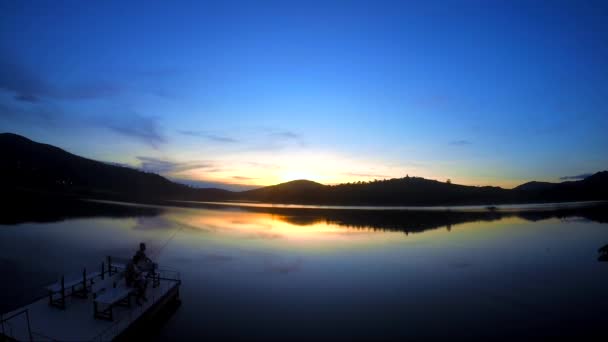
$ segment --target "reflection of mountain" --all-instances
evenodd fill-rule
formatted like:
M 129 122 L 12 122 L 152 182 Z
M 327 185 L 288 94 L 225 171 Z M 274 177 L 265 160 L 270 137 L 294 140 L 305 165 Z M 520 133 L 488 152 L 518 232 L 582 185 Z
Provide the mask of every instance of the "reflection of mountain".
M 2 195 L 9 196 L 11 200 L 0 203 L 2 210 L 0 217 L 0 224 L 16 224 L 28 222 L 53 222 L 77 218 L 104 217 L 113 217 L 117 218 L 153 216 L 158 215 L 164 211 L 160 208 L 129 205 L 122 205 L 116 204 L 85 201 L 67 197 L 50 196 L 38 194 L 32 195 L 21 192 L 16 193 L 6 192 Z
M 18 135 L 5 133 L 0 135 L 0 184 L 2 189 L 16 189 L 93 198 L 132 200 L 151 203 L 169 199 L 208 201 L 241 200 L 276 203 L 322 204 L 345 205 L 439 205 L 546 202 L 593 200 L 608 200 L 608 171 L 599 172 L 583 180 L 559 183 L 532 182 L 521 185 L 511 190 L 488 186 L 484 187 L 467 186 L 442 182 L 415 177 L 329 186 L 305 180 L 300 180 L 243 192 L 234 192 L 218 189 L 197 189 L 172 182 L 158 175 L 120 166 L 95 161 L 74 155 L 53 146 L 37 143 Z
M 277 207 L 234 207 L 215 204 L 195 203 L 183 203 L 184 206 L 233 212 L 245 211 L 255 213 L 272 215 L 273 218 L 295 225 L 306 226 L 322 223 L 332 224 L 351 228 L 393 231 L 413 233 L 442 228 L 450 229 L 456 225 L 469 222 L 489 222 L 508 217 L 518 217 L 532 222 L 552 218 L 565 219 L 571 217 L 578 217 L 602 223 L 608 223 L 608 203 L 598 203 L 582 207 L 567 207 L 559 209 L 549 209 L 520 211 L 478 210 L 474 211 L 438 210 L 429 211 L 417 210 L 373 210 L 339 209 L 289 208 Z M 161 215 L 166 209 L 160 206 L 141 206 L 126 204 L 103 202 L 84 201 L 68 197 L 44 196 L 37 195 L 20 197 L 3 206 L 4 211 L 0 218 L 0 224 L 14 224 L 26 222 L 50 222 L 76 218 L 101 217 L 139 217 L 137 229 L 166 229 L 174 226 Z
M 509 217 L 516 217 L 531 221 L 536 221 L 553 218 L 564 219 L 570 217 L 579 217 L 589 220 L 602 223 L 608 223 L 608 203 L 598 203 L 582 207 L 572 207 L 568 208 L 513 211 L 498 211 L 488 210 L 466 211 L 442 210 L 425 211 L 419 210 L 369 210 L 347 209 L 322 209 L 266 207 L 242 207 L 238 209 L 252 212 L 272 214 L 274 218 L 296 225 L 306 226 L 324 222 L 352 228 L 357 228 L 377 230 L 400 231 L 407 233 L 415 233 L 444 227 L 450 229 L 454 225 L 471 222 L 493 221 Z M 210 204 L 190 203 L 189 206 L 221 210 L 236 210 L 232 207 Z

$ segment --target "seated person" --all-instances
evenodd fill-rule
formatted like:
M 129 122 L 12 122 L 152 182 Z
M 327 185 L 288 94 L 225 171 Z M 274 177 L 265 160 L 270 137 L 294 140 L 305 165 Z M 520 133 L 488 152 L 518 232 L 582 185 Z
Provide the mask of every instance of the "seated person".
M 141 262 L 140 258 L 142 258 L 136 254 L 128 264 L 125 273 L 125 275 L 127 286 L 133 287 L 137 289 L 137 304 L 141 305 L 141 300 L 147 301 L 146 293 L 147 285 L 147 281 L 142 271 L 137 265 Z
M 608 261 L 608 245 L 606 245 L 602 247 L 598 250 L 599 255 L 600 254 L 598 258 L 599 261 Z
M 153 262 L 152 261 L 145 253 L 146 249 L 146 246 L 144 242 L 140 243 L 139 249 L 136 253 L 136 255 L 139 259 L 138 265 L 137 265 L 141 270 L 149 272 L 154 272 L 157 266 L 157 264 Z

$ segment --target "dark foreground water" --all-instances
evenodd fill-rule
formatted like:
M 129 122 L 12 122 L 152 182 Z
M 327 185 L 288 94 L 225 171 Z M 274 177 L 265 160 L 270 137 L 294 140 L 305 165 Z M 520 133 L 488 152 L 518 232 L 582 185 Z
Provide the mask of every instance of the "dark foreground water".
M 337 210 L 240 208 L 215 206 L 206 208 L 140 207 L 112 204 L 88 203 L 99 208 L 77 215 L 11 219 L 0 225 L 0 311 L 4 312 L 28 302 L 42 294 L 42 287 L 56 280 L 61 273 L 76 273 L 84 266 L 94 267 L 107 255 L 130 256 L 140 241 L 146 241 L 152 254 L 162 266 L 180 270 L 183 282 L 181 290 L 182 305 L 155 333 L 159 339 L 214 338 L 288 339 L 301 338 L 369 339 L 373 338 L 502 339 L 566 336 L 603 339 L 608 321 L 608 263 L 598 261 L 598 248 L 608 243 L 608 226 L 604 209 L 560 211 L 506 212 L 455 212 L 343 211 Z

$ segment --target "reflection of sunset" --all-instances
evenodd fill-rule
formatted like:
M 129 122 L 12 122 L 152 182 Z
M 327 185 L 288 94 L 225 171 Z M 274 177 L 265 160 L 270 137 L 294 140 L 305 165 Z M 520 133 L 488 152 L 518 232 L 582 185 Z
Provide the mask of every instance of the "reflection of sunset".
M 432 244 L 438 246 L 448 242 L 463 241 L 478 241 L 507 234 L 515 227 L 525 227 L 528 221 L 522 218 L 506 216 L 492 220 L 472 219 L 448 223 L 442 222 L 426 225 L 413 219 L 409 221 L 383 227 L 378 218 L 391 218 L 390 214 L 377 212 L 371 221 L 360 220 L 346 221 L 334 216 L 326 216 L 316 213 L 282 214 L 263 212 L 253 212 L 233 209 L 227 210 L 189 209 L 182 208 L 165 214 L 166 219 L 174 223 L 176 227 L 186 228 L 183 232 L 188 239 L 200 246 L 201 242 L 218 246 L 228 246 L 246 249 L 273 249 L 284 250 L 295 249 L 330 252 L 346 249 L 359 250 L 375 249 L 380 250 L 400 249 L 406 246 L 414 247 Z
M 235 211 L 184 210 L 177 213 L 170 214 L 170 219 L 187 227 L 199 229 L 210 232 L 220 240 L 235 240 L 243 242 L 264 244 L 270 242 L 277 243 L 277 242 L 313 248 L 370 245 L 385 243 L 394 239 L 405 237 L 403 232 L 384 232 L 380 234 L 372 229 L 362 228 L 350 228 L 330 223 L 320 220 L 312 220 L 297 224 L 289 222 L 287 217 L 265 213 L 258 213 Z

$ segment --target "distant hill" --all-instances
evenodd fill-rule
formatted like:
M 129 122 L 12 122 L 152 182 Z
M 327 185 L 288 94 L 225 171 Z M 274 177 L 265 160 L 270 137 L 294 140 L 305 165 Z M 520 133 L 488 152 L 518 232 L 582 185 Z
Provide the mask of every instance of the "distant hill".
M 532 181 L 520 185 L 514 188 L 513 190 L 518 191 L 540 191 L 548 189 L 556 185 L 556 183 L 544 182 Z
M 152 202 L 166 200 L 229 201 L 239 200 L 280 203 L 343 205 L 446 205 L 516 203 L 597 200 L 608 200 L 608 171 L 599 172 L 583 180 L 559 183 L 529 182 L 510 190 L 491 186 L 481 187 L 453 184 L 415 177 L 334 185 L 325 185 L 306 180 L 298 180 L 248 191 L 236 192 L 213 188 L 199 189 L 176 183 L 156 174 L 144 172 L 133 168 L 92 160 L 75 155 L 53 146 L 35 142 L 16 134 L 4 133 L 0 135 L 0 185 L 8 195 L 19 193 L 24 196 L 40 192 L 92 198 L 119 199 L 129 199 Z
M 558 202 L 563 201 L 605 200 L 608 199 L 608 171 L 600 171 L 580 181 L 567 181 L 560 183 L 538 182 L 531 182 L 523 184 L 511 190 L 516 193 L 519 199 L 530 201 L 554 201 Z
M 330 186 L 304 180 L 300 180 L 254 190 L 238 193 L 238 199 L 253 201 L 283 203 L 326 204 L 357 205 L 428 205 L 451 204 L 478 203 L 501 201 L 508 197 L 509 191 L 498 187 L 476 187 L 451 184 L 414 177 L 408 177 L 399 179 L 394 179 L 364 183 L 344 184 Z
M 307 180 L 296 180 L 277 185 L 241 192 L 236 195 L 236 198 L 245 200 L 263 202 L 277 202 L 277 199 L 283 203 L 312 203 L 325 193 L 327 186 L 322 184 Z
M 0 135 L 0 183 L 5 187 L 18 187 L 27 189 L 58 193 L 86 195 L 94 197 L 106 197 L 127 196 L 131 198 L 156 198 L 193 197 L 193 190 L 186 186 L 172 182 L 156 174 L 84 158 L 50 145 L 38 143 L 16 134 L 4 133 Z

